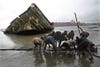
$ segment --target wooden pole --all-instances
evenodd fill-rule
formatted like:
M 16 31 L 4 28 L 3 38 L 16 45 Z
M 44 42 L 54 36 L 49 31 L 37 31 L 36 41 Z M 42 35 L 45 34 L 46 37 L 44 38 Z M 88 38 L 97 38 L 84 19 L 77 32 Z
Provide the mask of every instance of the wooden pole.
M 75 17 L 75 21 L 78 29 L 79 34 L 79 36 L 82 31 L 83 33 L 83 30 L 80 26 L 78 21 L 76 13 L 74 12 Z

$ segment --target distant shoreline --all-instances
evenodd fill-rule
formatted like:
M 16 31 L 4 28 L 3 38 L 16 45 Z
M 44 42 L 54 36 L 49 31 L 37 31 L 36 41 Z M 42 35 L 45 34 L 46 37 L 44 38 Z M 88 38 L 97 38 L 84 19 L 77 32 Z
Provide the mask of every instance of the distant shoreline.
M 55 22 L 54 25 L 56 27 L 69 26 L 76 26 L 76 23 L 68 22 L 61 22 L 63 23 L 59 22 Z M 86 26 L 95 25 L 99 25 L 100 27 L 100 23 L 79 23 L 80 26 Z

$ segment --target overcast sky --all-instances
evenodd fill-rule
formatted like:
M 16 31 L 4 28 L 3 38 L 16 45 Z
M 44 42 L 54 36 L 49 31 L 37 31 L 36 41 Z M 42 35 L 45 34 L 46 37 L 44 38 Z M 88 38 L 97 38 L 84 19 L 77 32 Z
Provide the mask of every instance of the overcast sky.
M 36 3 L 36 4 L 48 19 L 49 20 L 52 22 L 65 22 L 73 20 L 75 20 L 74 17 L 74 12 L 78 13 L 77 14 L 78 20 L 86 23 L 91 22 L 100 22 L 100 0 L 0 0 L 0 28 L 4 28 L 8 26 L 13 19 L 14 19 L 27 10 L 27 9 L 32 3 Z

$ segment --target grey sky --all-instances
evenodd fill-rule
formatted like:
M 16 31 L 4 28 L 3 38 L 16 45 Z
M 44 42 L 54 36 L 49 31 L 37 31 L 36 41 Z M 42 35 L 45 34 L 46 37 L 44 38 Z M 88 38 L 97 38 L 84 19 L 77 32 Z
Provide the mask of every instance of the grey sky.
M 7 27 L 14 18 L 18 16 L 26 10 L 27 10 L 27 9 L 32 3 L 36 3 L 36 4 L 41 10 L 48 19 L 52 22 L 65 22 L 73 20 L 75 20 L 74 17 L 74 12 L 78 13 L 77 14 L 78 20 L 86 23 L 91 22 L 100 22 L 100 0 L 0 0 L 0 25 L 1 29 L 3 27 Z

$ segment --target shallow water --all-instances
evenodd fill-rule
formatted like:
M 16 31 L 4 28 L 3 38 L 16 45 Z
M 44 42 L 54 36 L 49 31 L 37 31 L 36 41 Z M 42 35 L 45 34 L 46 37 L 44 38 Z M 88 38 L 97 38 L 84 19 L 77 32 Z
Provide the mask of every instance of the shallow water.
M 99 67 L 100 63 L 100 58 L 94 57 L 94 63 L 89 61 L 87 57 L 83 57 L 79 58 L 76 54 L 75 56 L 66 54 L 65 52 L 63 53 L 62 51 L 59 55 L 51 52 L 49 51 L 48 51 L 45 53 L 41 51 L 14 51 L 8 50 L 10 51 L 0 51 L 0 67 Z M 30 48 L 34 46 L 34 45 L 31 41 L 33 37 L 38 36 L 44 35 L 42 34 L 38 35 L 24 36 L 9 34 L 5 35 L 4 33 L 0 31 L 0 49 L 11 48 Z M 89 40 L 93 41 L 96 45 L 100 45 L 100 27 L 96 28 L 91 28 L 95 26 L 91 26 L 85 27 L 87 26 L 82 26 L 83 29 L 89 31 L 90 33 Z M 53 30 L 57 31 L 58 30 L 63 32 L 64 30 L 71 31 L 69 30 L 73 30 L 75 31 L 75 35 L 78 36 L 78 32 L 77 27 L 71 26 L 67 26 L 69 27 L 58 27 Z

